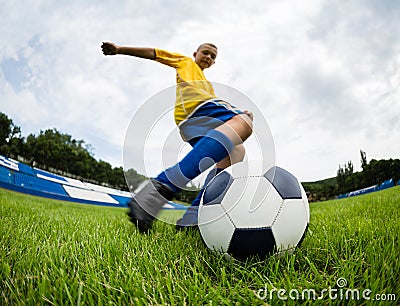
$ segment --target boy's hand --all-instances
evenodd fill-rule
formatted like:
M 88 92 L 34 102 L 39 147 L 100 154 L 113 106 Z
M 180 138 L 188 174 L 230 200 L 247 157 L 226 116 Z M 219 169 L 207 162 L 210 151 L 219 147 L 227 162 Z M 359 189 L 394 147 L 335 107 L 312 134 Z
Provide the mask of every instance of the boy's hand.
M 101 47 L 104 55 L 115 55 L 117 54 L 118 46 L 116 44 L 109 42 L 103 42 Z

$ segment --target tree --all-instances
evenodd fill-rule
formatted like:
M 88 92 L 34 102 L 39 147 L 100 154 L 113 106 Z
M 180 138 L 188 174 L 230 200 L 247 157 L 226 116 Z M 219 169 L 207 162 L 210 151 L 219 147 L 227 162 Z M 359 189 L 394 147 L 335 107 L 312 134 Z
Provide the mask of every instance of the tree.
M 125 172 L 125 176 L 129 189 L 129 190 L 134 191 L 140 184 L 142 182 L 146 179 L 146 176 L 144 176 L 138 173 L 137 172 L 135 169 L 130 169 Z
M 365 152 L 361 150 L 360 149 L 361 159 L 361 165 L 363 170 L 367 170 L 366 169 L 368 165 L 366 154 L 366 152 Z
M 12 127 L 13 123 L 11 119 L 7 118 L 9 117 L 3 113 L 0 113 L 0 148 L 7 144 L 8 142 L 8 138 L 11 132 Z
M 125 180 L 124 172 L 122 167 L 116 167 L 118 168 L 113 168 L 112 179 L 110 183 L 112 185 L 118 189 L 127 191 L 129 190 L 127 184 Z
M 351 161 L 348 161 L 343 168 L 340 164 L 337 173 L 337 174 L 338 193 L 341 194 L 354 190 L 354 181 L 352 178 L 354 167 Z
M 392 170 L 393 170 L 392 178 L 394 179 L 394 183 L 397 185 L 400 180 L 400 159 L 395 159 L 393 162 Z
M 0 154 L 15 157 L 21 154 L 22 148 L 21 144 L 23 143 L 23 138 L 21 138 L 21 131 L 20 127 L 15 125 L 12 120 L 8 116 L 1 112 L 0 113 Z

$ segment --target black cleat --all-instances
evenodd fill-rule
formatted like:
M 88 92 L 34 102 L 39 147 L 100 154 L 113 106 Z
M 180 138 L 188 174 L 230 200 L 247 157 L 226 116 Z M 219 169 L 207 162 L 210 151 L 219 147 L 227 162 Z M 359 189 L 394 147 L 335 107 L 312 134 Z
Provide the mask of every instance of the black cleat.
M 199 206 L 190 206 L 186 211 L 182 217 L 183 218 L 178 219 L 176 223 L 176 230 L 180 231 L 188 229 L 198 229 L 198 212 Z
M 130 220 L 138 229 L 142 233 L 147 233 L 152 227 L 152 223 L 164 204 L 173 197 L 173 192 L 169 187 L 159 182 L 154 179 L 150 179 L 139 186 L 129 204 L 128 203 L 129 210 L 127 214 L 129 216 Z

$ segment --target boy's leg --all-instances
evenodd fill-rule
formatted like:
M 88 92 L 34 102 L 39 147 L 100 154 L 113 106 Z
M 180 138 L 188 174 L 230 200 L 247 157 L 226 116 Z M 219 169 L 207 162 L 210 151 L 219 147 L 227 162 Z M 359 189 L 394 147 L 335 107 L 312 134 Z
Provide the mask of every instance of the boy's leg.
M 197 226 L 198 222 L 198 208 L 200 204 L 201 198 L 203 194 L 204 190 L 207 185 L 217 174 L 223 170 L 222 168 L 213 168 L 208 174 L 205 180 L 204 184 L 202 188 L 198 193 L 196 197 L 183 215 L 182 218 L 178 219 L 176 223 L 176 229 L 178 230 L 182 230 L 189 227 L 193 227 Z
M 233 145 L 232 141 L 221 132 L 214 130 L 210 130 L 207 134 L 196 143 L 191 151 L 178 163 L 159 174 L 155 179 L 152 179 L 145 184 L 145 188 L 139 188 L 135 193 L 130 203 L 128 214 L 131 220 L 138 228 L 140 232 L 146 232 L 151 228 L 153 220 L 166 202 L 173 197 L 173 194 L 178 192 L 185 187 L 188 182 L 199 175 L 203 171 L 210 167 L 224 158 L 232 151 Z M 168 193 L 168 196 L 163 195 Z
M 252 120 L 247 114 L 241 114 L 235 116 L 223 124 L 219 126 L 214 130 L 210 130 L 203 138 L 196 143 L 191 151 L 178 163 L 172 167 L 166 170 L 156 177 L 156 180 L 169 186 L 175 192 L 179 192 L 189 182 L 205 170 L 209 168 L 214 164 L 222 161 L 229 156 L 234 148 L 245 141 L 252 134 Z
M 253 120 L 251 116 L 246 114 L 240 114 L 233 117 L 229 120 L 215 129 L 216 130 L 221 132 L 229 138 L 233 142 L 235 146 L 241 144 L 252 134 L 253 128 L 252 122 Z
M 159 190 L 168 190 L 173 193 L 179 192 L 187 183 L 199 175 L 200 173 L 214 164 L 223 161 L 231 152 L 235 146 L 240 144 L 248 138 L 252 132 L 252 119 L 245 114 L 235 116 L 214 130 L 210 130 L 179 163 L 164 171 L 155 178 L 156 184 L 152 184 L 154 188 L 143 189 L 137 192 L 131 202 L 129 216 L 131 217 L 131 221 L 145 232 L 150 229 L 153 220 L 167 199 Z
M 190 207 L 186 211 L 182 217 L 176 223 L 176 229 L 181 230 L 192 227 L 197 227 L 198 223 L 198 210 L 202 195 L 203 195 L 205 188 L 208 184 L 215 176 L 226 168 L 233 164 L 243 161 L 245 154 L 245 149 L 243 144 L 238 144 L 233 150 L 230 155 L 226 157 L 218 163 L 215 168 L 210 171 L 205 180 L 203 187 L 199 192 L 196 197 L 192 202 Z
M 216 168 L 224 169 L 227 168 L 232 165 L 242 161 L 244 160 L 245 154 L 246 153 L 245 148 L 243 144 L 238 144 L 240 145 L 236 145 L 234 149 L 229 156 L 227 156 L 222 160 L 216 164 Z
M 216 130 L 211 130 L 195 144 L 190 152 L 178 163 L 159 174 L 155 179 L 160 182 L 170 187 L 174 192 L 178 192 L 184 188 L 190 181 L 204 171 L 220 161 L 230 154 L 234 147 L 234 144 L 231 139 L 221 132 Z

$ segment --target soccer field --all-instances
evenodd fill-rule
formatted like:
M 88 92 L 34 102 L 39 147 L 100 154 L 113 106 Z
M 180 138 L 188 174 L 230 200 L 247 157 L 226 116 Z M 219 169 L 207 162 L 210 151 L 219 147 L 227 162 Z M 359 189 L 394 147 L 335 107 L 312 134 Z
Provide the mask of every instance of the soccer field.
M 157 221 L 150 235 L 140 235 L 128 221 L 124 209 L 94 206 L 49 200 L 15 193 L 0 189 L 0 251 L 1 305 L 11 304 L 90 305 L 112 304 L 157 305 L 266 305 L 294 305 L 314 303 L 318 305 L 345 305 L 375 304 L 394 305 L 400 303 L 400 238 L 400 186 L 380 192 L 346 199 L 311 204 L 311 221 L 308 233 L 301 247 L 292 255 L 272 257 L 265 261 L 229 262 L 208 250 L 202 242 L 199 232 L 176 232 L 172 225 Z M 179 217 L 180 212 L 166 211 L 166 215 L 172 221 Z

